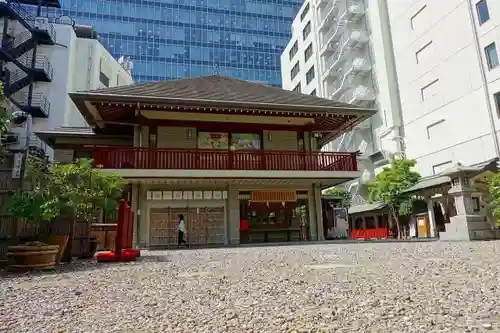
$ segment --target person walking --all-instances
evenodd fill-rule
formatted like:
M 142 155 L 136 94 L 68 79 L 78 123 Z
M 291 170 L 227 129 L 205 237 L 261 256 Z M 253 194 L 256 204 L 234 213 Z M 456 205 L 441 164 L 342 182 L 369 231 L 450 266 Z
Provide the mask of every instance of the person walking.
M 179 214 L 178 217 L 178 244 L 177 246 L 178 248 L 183 244 L 187 245 L 187 243 L 185 239 L 186 229 L 185 222 L 183 214 Z

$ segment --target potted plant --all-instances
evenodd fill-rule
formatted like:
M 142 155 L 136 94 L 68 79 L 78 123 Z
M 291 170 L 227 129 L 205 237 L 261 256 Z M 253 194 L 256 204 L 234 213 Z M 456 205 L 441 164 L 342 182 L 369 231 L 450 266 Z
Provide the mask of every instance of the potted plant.
M 56 265 L 61 246 L 58 244 L 48 244 L 40 240 L 40 227 L 43 222 L 50 221 L 57 216 L 51 208 L 46 205 L 48 197 L 52 194 L 49 189 L 50 177 L 44 168 L 33 160 L 29 160 L 26 181 L 9 199 L 9 211 L 16 217 L 27 222 L 31 228 L 32 236 L 22 239 L 22 244 L 8 247 L 8 264 L 10 268 L 19 269 L 48 269 L 52 268 Z

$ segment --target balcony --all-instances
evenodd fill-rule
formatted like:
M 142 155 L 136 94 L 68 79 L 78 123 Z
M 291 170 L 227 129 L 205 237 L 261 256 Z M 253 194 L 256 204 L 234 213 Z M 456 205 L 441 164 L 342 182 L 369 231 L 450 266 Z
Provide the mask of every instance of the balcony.
M 357 172 L 356 153 L 318 152 L 280 151 L 248 150 L 250 151 L 206 150 L 165 149 L 157 148 L 130 148 L 100 148 L 91 153 L 96 166 L 105 169 L 131 169 L 184 170 L 207 170 L 266 171 L 338 171 Z
M 17 0 L 12 0 L 8 1 L 0 1 L 0 16 L 6 16 L 16 20 L 34 35 L 35 35 L 41 44 L 54 45 L 56 38 L 56 32 L 53 24 L 49 23 L 47 19 L 37 19 L 26 9 L 24 4 Z
M 45 96 L 41 93 L 34 93 L 30 96 L 27 92 L 20 91 L 13 94 L 8 96 L 8 97 L 12 102 L 15 105 L 21 110 L 31 115 L 36 118 L 48 118 L 50 114 L 50 103 Z

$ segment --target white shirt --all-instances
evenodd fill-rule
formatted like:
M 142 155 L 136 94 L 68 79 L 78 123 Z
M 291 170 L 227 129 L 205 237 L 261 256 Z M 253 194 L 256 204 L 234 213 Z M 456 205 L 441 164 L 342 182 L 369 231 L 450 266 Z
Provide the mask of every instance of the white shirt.
M 185 224 L 184 220 L 182 220 L 179 222 L 178 229 L 178 230 L 184 232 L 184 233 L 186 232 L 185 228 Z

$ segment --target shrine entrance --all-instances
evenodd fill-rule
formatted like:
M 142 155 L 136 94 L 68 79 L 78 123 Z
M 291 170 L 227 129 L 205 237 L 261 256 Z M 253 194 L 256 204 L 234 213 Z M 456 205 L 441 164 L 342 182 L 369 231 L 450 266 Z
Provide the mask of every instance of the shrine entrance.
M 150 213 L 150 246 L 155 247 L 176 247 L 178 239 L 178 231 L 177 227 L 178 223 L 178 217 L 181 213 L 184 217 L 186 226 L 186 239 L 189 244 L 194 246 L 211 245 L 223 245 L 224 241 L 225 211 L 223 206 L 219 207 L 179 207 L 151 208 Z

